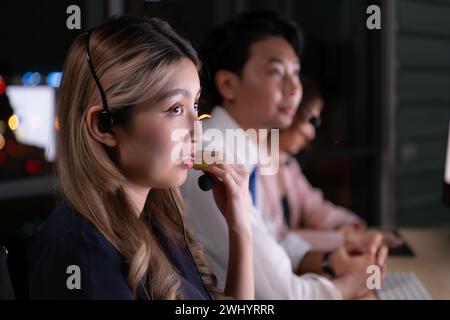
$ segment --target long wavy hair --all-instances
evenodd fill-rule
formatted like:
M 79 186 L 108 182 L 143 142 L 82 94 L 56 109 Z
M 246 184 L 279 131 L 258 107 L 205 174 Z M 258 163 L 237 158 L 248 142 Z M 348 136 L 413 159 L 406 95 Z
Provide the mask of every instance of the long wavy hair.
M 74 207 L 104 235 L 127 261 L 127 282 L 135 297 L 141 285 L 152 299 L 182 299 L 180 275 L 171 264 L 148 225 L 146 214 L 136 215 L 123 188 L 126 178 L 115 162 L 110 151 L 90 137 L 84 120 L 89 107 L 101 103 L 101 98 L 86 60 L 87 34 L 80 34 L 71 46 L 63 68 L 63 73 L 58 100 L 57 120 L 59 127 L 57 134 L 57 173 L 62 194 Z M 117 125 L 129 125 L 134 105 L 154 99 L 166 90 L 165 86 L 170 76 L 168 70 L 183 58 L 188 58 L 200 69 L 199 58 L 189 42 L 180 37 L 166 22 L 155 18 L 135 17 L 120 17 L 95 28 L 89 39 L 90 55 L 97 75 L 105 91 L 109 107 Z M 172 196 L 169 189 L 152 189 L 147 197 L 144 212 L 151 215 L 164 229 L 172 241 L 179 247 L 185 246 L 180 218 L 176 205 L 183 211 L 183 204 L 179 191 L 174 188 Z M 222 295 L 216 288 L 215 278 L 206 266 L 202 248 L 187 231 L 187 241 L 204 283 L 213 297 L 221 299 Z

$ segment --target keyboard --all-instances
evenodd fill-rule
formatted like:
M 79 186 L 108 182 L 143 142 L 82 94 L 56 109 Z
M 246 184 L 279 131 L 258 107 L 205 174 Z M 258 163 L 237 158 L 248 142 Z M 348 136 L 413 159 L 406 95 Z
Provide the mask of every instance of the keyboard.
M 425 287 L 417 276 L 414 272 L 391 272 L 387 274 L 385 279 L 381 285 L 381 289 L 375 291 L 380 300 L 431 300 L 433 299 Z

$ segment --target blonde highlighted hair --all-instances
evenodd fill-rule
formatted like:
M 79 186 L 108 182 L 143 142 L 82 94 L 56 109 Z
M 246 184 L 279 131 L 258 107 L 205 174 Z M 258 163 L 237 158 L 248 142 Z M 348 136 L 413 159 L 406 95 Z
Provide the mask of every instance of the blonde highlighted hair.
M 93 140 L 88 133 L 85 118 L 89 106 L 101 105 L 100 95 L 86 61 L 87 34 L 82 34 L 73 43 L 64 64 L 63 73 L 59 94 L 57 116 L 59 124 L 57 135 L 57 172 L 62 194 L 81 214 L 97 228 L 126 259 L 128 267 L 126 277 L 130 288 L 135 296 L 141 285 L 152 299 L 183 299 L 180 276 L 171 264 L 148 226 L 146 214 L 157 220 L 174 243 L 180 247 L 184 246 L 181 221 L 169 189 L 152 189 L 147 197 L 144 212 L 139 216 L 135 214 L 123 188 L 126 178 L 114 161 L 106 147 Z M 134 105 L 146 101 L 157 100 L 163 93 L 170 74 L 167 70 L 184 58 L 190 59 L 200 70 L 200 63 L 195 51 L 189 43 L 176 34 L 168 24 L 158 19 L 139 17 L 120 17 L 95 28 L 90 37 L 89 45 L 91 59 L 106 95 L 108 106 L 114 118 L 115 125 L 129 125 Z M 218 299 L 222 296 L 215 286 L 215 279 L 206 266 L 201 247 L 187 233 L 188 242 L 203 281 L 211 294 Z M 180 208 L 183 207 L 178 190 L 174 190 L 173 195 Z

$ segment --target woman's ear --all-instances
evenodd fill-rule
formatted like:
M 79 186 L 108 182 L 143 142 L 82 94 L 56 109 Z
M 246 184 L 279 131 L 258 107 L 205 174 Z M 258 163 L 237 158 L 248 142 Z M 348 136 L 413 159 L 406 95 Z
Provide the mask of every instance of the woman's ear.
M 117 144 L 117 140 L 112 130 L 108 132 L 103 132 L 100 128 L 100 113 L 103 109 L 100 105 L 95 105 L 90 107 L 87 112 L 85 118 L 86 125 L 90 136 L 96 141 L 109 147 L 115 147 Z
M 217 71 L 215 77 L 215 81 L 216 87 L 218 91 L 224 100 L 232 101 L 236 99 L 239 82 L 239 76 L 232 72 L 227 70 L 222 69 Z

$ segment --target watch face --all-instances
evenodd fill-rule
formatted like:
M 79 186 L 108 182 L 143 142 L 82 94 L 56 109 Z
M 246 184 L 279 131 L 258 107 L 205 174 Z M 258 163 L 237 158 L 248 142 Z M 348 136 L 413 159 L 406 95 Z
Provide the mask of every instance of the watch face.
M 334 276 L 334 270 L 330 267 L 329 262 L 329 257 L 331 253 L 326 253 L 323 258 L 322 261 L 321 265 L 323 272 L 328 274 L 332 276 Z

